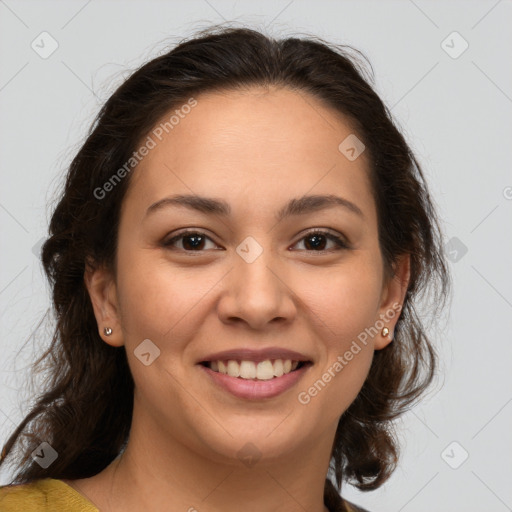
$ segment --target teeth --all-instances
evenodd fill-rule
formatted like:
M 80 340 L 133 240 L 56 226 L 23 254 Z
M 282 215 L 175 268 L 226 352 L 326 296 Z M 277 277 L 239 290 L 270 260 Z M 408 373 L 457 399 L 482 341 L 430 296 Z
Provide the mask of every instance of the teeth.
M 259 362 L 256 368 L 256 377 L 261 380 L 269 380 L 273 378 L 274 374 L 272 362 L 269 360 L 264 360 L 266 361 Z
M 241 368 L 236 361 L 232 360 L 229 360 L 227 366 L 227 374 L 234 377 L 238 377 L 240 376 Z
M 274 375 L 277 377 L 279 377 L 283 375 L 284 373 L 283 365 L 283 361 L 280 359 L 279 359 L 275 361 L 273 366 L 274 368 Z
M 256 378 L 257 372 L 255 363 L 251 361 L 242 361 L 240 365 L 235 361 L 230 361 L 239 368 L 239 372 L 237 375 L 231 374 L 227 374 L 234 377 L 239 376 L 245 379 L 251 379 Z
M 299 361 L 277 359 L 273 361 L 267 359 L 258 363 L 244 360 L 240 362 L 235 360 L 223 361 L 222 360 L 209 362 L 209 367 L 213 370 L 233 377 L 237 377 L 245 379 L 269 380 L 275 377 L 280 377 L 285 374 L 289 373 L 298 367 Z

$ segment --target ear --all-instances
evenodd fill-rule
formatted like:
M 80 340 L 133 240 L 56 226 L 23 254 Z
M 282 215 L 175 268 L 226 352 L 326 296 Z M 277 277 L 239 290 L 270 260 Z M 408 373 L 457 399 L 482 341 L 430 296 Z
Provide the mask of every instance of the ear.
M 122 346 L 124 343 L 118 311 L 117 291 L 114 276 L 103 266 L 98 266 L 88 263 L 84 275 L 84 281 L 90 297 L 97 323 L 100 337 L 108 344 L 115 347 Z M 112 330 L 112 334 L 107 336 L 103 330 L 108 327 Z
M 379 350 L 386 347 L 393 339 L 395 327 L 401 313 L 403 304 L 408 287 L 410 278 L 410 254 L 404 254 L 398 258 L 393 268 L 393 275 L 385 278 L 379 311 L 379 320 L 375 321 L 377 325 L 384 324 L 377 334 L 374 345 L 375 350 Z M 381 333 L 385 327 L 390 331 L 385 337 Z

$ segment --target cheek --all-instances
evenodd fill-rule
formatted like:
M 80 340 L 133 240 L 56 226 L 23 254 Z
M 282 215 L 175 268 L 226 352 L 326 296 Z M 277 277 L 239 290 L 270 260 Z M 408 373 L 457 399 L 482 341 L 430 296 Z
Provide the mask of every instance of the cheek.
M 178 268 L 163 257 L 155 257 L 154 251 L 139 249 L 128 256 L 118 258 L 118 294 L 120 306 L 120 315 L 127 346 L 135 346 L 147 337 L 167 352 L 180 353 L 184 350 L 181 340 L 187 340 L 197 328 L 198 324 L 194 319 L 200 310 L 202 302 L 218 280 L 217 274 L 211 270 L 195 268 Z
M 310 284 L 304 301 L 311 310 L 310 317 L 319 330 L 316 342 L 322 345 L 322 355 L 317 369 L 301 388 L 298 402 L 318 410 L 328 422 L 337 420 L 357 396 L 367 376 L 373 357 L 373 338 L 379 335 L 373 327 L 376 323 L 380 296 L 380 275 L 373 265 L 364 264 L 364 259 L 360 258 L 359 263 L 328 270 L 325 276 L 317 276 L 316 283 L 323 285 L 312 288 Z
M 302 284 L 304 303 L 321 321 L 324 331 L 328 334 L 329 344 L 342 350 L 345 343 L 351 339 L 356 337 L 368 327 L 374 324 L 378 317 L 381 289 L 381 275 L 372 255 L 368 253 L 353 257 L 339 266 L 324 269 L 316 273 L 314 279 L 308 278 Z

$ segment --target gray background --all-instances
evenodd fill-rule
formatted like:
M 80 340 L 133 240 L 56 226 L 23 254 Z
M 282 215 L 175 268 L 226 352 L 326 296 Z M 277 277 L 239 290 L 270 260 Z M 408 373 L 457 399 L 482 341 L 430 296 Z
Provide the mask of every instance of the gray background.
M 391 479 L 379 490 L 364 494 L 346 486 L 344 495 L 373 511 L 512 511 L 512 393 L 510 364 L 512 357 L 512 275 L 510 265 L 512 250 L 512 132 L 511 1 L 448 2 L 428 1 L 259 1 L 196 0 L 187 2 L 39 1 L 0 0 L 0 170 L 1 174 L 0 211 L 2 249 L 0 271 L 1 365 L 0 431 L 2 444 L 28 408 L 34 391 L 27 387 L 29 364 L 48 340 L 43 329 L 36 337 L 32 334 L 49 304 L 48 291 L 36 253 L 46 229 L 50 208 L 63 173 L 100 106 L 133 68 L 211 22 L 229 20 L 268 30 L 277 37 L 306 31 L 334 42 L 352 45 L 366 53 L 375 70 L 376 86 L 423 165 L 441 216 L 450 253 L 454 282 L 453 306 L 441 325 L 430 327 L 443 360 L 442 373 L 433 391 L 398 423 L 403 441 L 401 464 Z M 31 48 L 32 41 L 42 46 L 40 33 L 45 31 L 59 43 L 56 52 L 44 59 Z M 0 483 L 7 483 L 11 476 L 3 472 Z M 49 38 L 44 41 L 45 50 L 51 48 Z

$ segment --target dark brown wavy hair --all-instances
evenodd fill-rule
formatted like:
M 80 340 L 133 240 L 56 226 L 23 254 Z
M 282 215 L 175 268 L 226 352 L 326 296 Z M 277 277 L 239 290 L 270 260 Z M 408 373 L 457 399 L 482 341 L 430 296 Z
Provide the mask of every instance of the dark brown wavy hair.
M 436 352 L 415 307 L 422 299 L 422 314 L 432 313 L 434 319 L 445 303 L 451 287 L 438 219 L 422 170 L 387 108 L 370 84 L 374 79 L 360 62 L 361 53 L 348 46 L 330 44 L 315 36 L 275 39 L 249 28 L 215 26 L 197 34 L 139 68 L 115 91 L 101 109 L 89 131 L 86 140 L 70 164 L 63 191 L 50 222 L 49 235 L 42 248 L 42 263 L 52 288 L 55 329 L 50 346 L 34 364 L 35 369 L 45 362 L 46 384 L 29 412 L 4 445 L 0 466 L 13 458 L 16 471 L 13 483 L 26 483 L 41 478 L 74 479 L 90 477 L 100 472 L 118 456 L 126 445 L 131 426 L 134 386 L 124 347 L 112 347 L 101 340 L 84 279 L 85 264 L 115 266 L 120 207 L 131 178 L 129 174 L 109 192 L 108 198 L 100 200 L 93 193 L 121 168 L 160 119 L 168 112 L 204 92 L 237 90 L 257 86 L 283 86 L 313 96 L 350 121 L 370 156 L 370 174 L 373 194 L 377 206 L 379 241 L 386 269 L 391 275 L 399 255 L 411 254 L 410 281 L 392 343 L 375 353 L 369 374 L 358 396 L 340 418 L 332 450 L 331 467 L 339 490 L 344 480 L 363 490 L 374 490 L 385 482 L 397 465 L 399 451 L 394 419 L 410 408 L 430 385 L 438 369 Z M 32 451 L 45 440 L 59 453 L 57 459 L 45 470 L 31 458 Z M 326 497 L 336 492 L 330 479 L 326 478 Z

